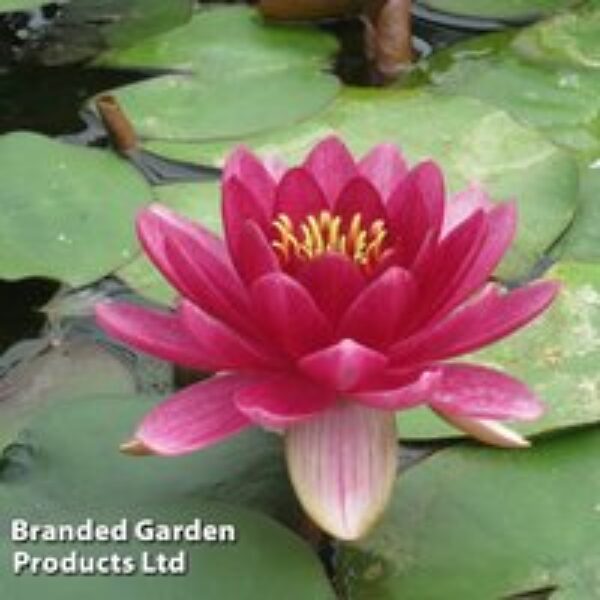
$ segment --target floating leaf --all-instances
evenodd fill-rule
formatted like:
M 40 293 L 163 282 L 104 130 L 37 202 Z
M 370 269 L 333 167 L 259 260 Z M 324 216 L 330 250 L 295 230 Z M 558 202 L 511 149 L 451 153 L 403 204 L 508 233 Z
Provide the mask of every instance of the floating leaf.
M 432 60 L 426 71 L 428 76 L 440 91 L 476 97 L 505 110 L 518 120 L 538 128 L 558 144 L 594 155 L 600 147 L 600 134 L 597 123 L 600 118 L 600 80 L 594 70 L 582 70 L 566 64 L 560 68 L 549 68 L 522 60 L 508 44 L 511 37 L 494 35 L 449 48 Z
M 95 401 L 78 402 L 55 411 L 33 425 L 30 440 L 34 445 L 33 464 L 26 473 L 13 480 L 0 482 L 0 494 L 2 542 L 0 551 L 6 564 L 11 564 L 13 551 L 26 551 L 35 556 L 65 556 L 74 551 L 83 556 L 128 555 L 138 559 L 142 551 L 173 555 L 184 549 L 189 559 L 185 577 L 148 577 L 139 572 L 127 577 L 88 577 L 80 576 L 36 577 L 26 574 L 16 578 L 8 568 L 3 570 L 0 587 L 6 596 L 16 600 L 42 596 L 48 599 L 105 598 L 118 593 L 129 598 L 171 598 L 184 600 L 201 591 L 203 598 L 257 598 L 272 597 L 329 599 L 333 596 L 317 559 L 299 539 L 266 517 L 243 508 L 206 501 L 208 488 L 238 503 L 260 496 L 260 484 L 267 486 L 265 471 L 256 469 L 265 455 L 265 446 L 255 437 L 209 450 L 201 456 L 170 460 L 134 459 L 117 454 L 115 443 L 145 407 L 139 400 L 125 397 L 97 397 Z M 132 541 L 125 543 L 10 544 L 8 514 L 36 523 L 61 523 L 82 524 L 87 518 L 103 524 L 114 524 L 126 518 L 131 530 L 140 519 L 152 519 L 156 522 L 183 525 L 199 518 L 205 523 L 235 526 L 238 540 L 235 544 L 180 542 L 175 544 Z M 258 577 L 262 584 L 249 586 Z M 252 469 L 253 477 L 248 478 L 248 469 Z
M 36 8 L 40 6 L 44 3 L 44 0 L 0 0 L 0 12 L 4 12 L 21 11 L 30 10 Z
M 272 597 L 329 599 L 333 597 L 329 584 L 315 555 L 299 539 L 266 517 L 242 507 L 250 506 L 289 517 L 296 506 L 285 474 L 279 441 L 275 435 L 252 431 L 198 454 L 177 458 L 130 458 L 119 453 L 116 446 L 131 433 L 148 403 L 131 396 L 98 396 L 78 399 L 47 411 L 33 422 L 23 440 L 32 450 L 27 468 L 17 476 L 0 481 L 1 533 L 0 555 L 10 565 L 14 550 L 26 551 L 36 556 L 65 556 L 74 551 L 84 556 L 120 555 L 138 557 L 142 551 L 173 555 L 184 549 L 189 561 L 185 577 L 148 577 L 139 572 L 127 577 L 33 577 L 27 574 L 16 577 L 6 568 L 0 578 L 0 588 L 8 598 L 19 600 L 41 595 L 49 600 L 69 600 L 82 597 L 105 598 L 117 593 L 132 598 L 161 599 L 165 597 L 186 600 L 201 590 L 202 598 L 235 598 L 248 599 Z M 139 519 L 153 519 L 156 523 L 187 524 L 198 518 L 207 523 L 235 526 L 238 540 L 235 544 L 180 542 L 175 544 L 130 542 L 122 543 L 10 544 L 8 514 L 36 523 L 80 523 L 93 518 L 97 523 L 114 524 L 125 518 L 132 529 Z M 227 500 L 227 505 L 215 503 L 219 499 Z
M 553 307 L 535 322 L 507 339 L 468 357 L 461 359 L 487 365 L 507 372 L 519 378 L 536 391 L 547 406 L 547 412 L 540 420 L 529 423 L 516 424 L 515 429 L 528 434 L 600 421 L 600 309 L 600 266 L 592 264 L 564 263 L 552 270 L 547 276 L 562 281 L 562 289 Z M 398 413 L 399 430 L 403 438 L 431 438 L 455 434 L 427 409 Z
M 595 163 L 590 166 L 582 165 L 582 172 L 580 180 L 579 205 L 574 221 L 561 242 L 552 254 L 564 260 L 571 260 L 600 262 L 600 229 L 598 225 L 600 221 L 600 163 Z
M 266 70 L 276 71 L 308 66 L 325 67 L 329 58 L 336 50 L 335 38 L 304 27 L 266 26 L 258 14 L 248 7 L 232 7 L 208 8 L 201 9 L 188 24 L 125 49 L 108 52 L 99 59 L 98 64 L 114 67 L 197 71 L 200 76 L 212 80 L 226 77 L 234 79 Z
M 59 405 L 51 405 L 31 422 L 22 440 L 33 448 L 35 463 L 24 484 L 34 489 L 36 494 L 58 506 L 75 509 L 79 506 L 108 507 L 119 510 L 142 503 L 152 505 L 193 495 L 199 498 L 217 499 L 262 509 L 267 512 L 289 515 L 296 505 L 286 476 L 280 440 L 276 435 L 254 430 L 239 435 L 228 441 L 191 455 L 173 458 L 154 457 L 136 458 L 119 453 L 119 445 L 130 438 L 141 417 L 152 407 L 152 400 L 144 397 L 96 392 L 76 397 Z
M 0 160 L 3 176 L 0 199 L 3 209 L 0 215 L 0 278 L 17 279 L 33 276 L 53 278 L 75 285 L 82 285 L 100 278 L 133 256 L 136 247 L 132 222 L 138 209 L 152 198 L 152 192 L 134 168 L 109 152 L 70 145 L 34 134 L 18 132 L 0 137 Z
M 599 505 L 600 475 L 596 466 L 600 443 L 600 433 L 596 428 L 538 441 L 532 449 L 521 451 L 460 447 L 439 452 L 403 474 L 398 482 L 392 506 L 378 529 L 367 539 L 353 547 L 342 547 L 337 578 L 347 598 L 376 598 L 380 600 L 429 600 L 503 598 L 537 589 L 557 587 L 559 591 L 551 598 L 572 599 L 594 598 L 597 592 L 600 558 L 595 550 L 600 532 Z
M 332 76 L 306 68 L 285 71 L 256 73 L 249 77 L 208 82 L 198 78 L 179 75 L 165 76 L 127 86 L 113 92 L 116 96 L 142 137 L 185 140 L 189 141 L 231 138 L 241 135 L 248 135 L 290 124 L 317 113 L 328 105 L 338 91 L 338 80 Z
M 515 39 L 512 45 L 517 52 L 530 61 L 556 67 L 562 67 L 566 66 L 583 68 L 600 69 L 600 9 L 584 10 L 560 15 L 550 20 L 542 22 L 521 32 Z
M 323 71 L 336 45 L 329 35 L 312 30 L 265 25 L 255 11 L 244 7 L 223 7 L 198 12 L 188 25 L 151 38 L 123 52 L 113 52 L 102 58 L 101 64 L 110 66 L 185 70 L 180 74 L 163 76 L 121 88 L 113 92 L 142 137 L 193 140 L 233 138 L 288 125 L 317 113 L 330 103 L 338 92 L 339 84 L 337 78 Z
M 442 12 L 467 17 L 478 17 L 505 20 L 524 20 L 550 14 L 577 4 L 578 0 L 420 0 L 420 4 Z
M 104 0 L 78 0 L 68 3 L 46 27 L 36 36 L 32 50 L 35 60 L 43 64 L 52 66 L 72 63 L 92 59 L 108 48 L 120 48 L 129 46 L 140 40 L 163 32 L 183 24 L 191 18 L 194 5 L 194 0 Z
M 134 392 L 135 385 L 134 379 L 124 364 L 97 344 L 80 340 L 71 342 L 65 342 L 59 346 L 47 348 L 42 352 L 41 343 L 38 349 L 39 354 L 24 361 L 4 374 L 0 382 L 0 448 L 12 442 L 28 421 L 48 404 L 58 403 L 70 398 L 86 395 Z
M 496 200 L 516 199 L 519 207 L 519 229 L 518 240 L 500 269 L 501 276 L 513 278 L 524 274 L 536 263 L 570 223 L 576 206 L 578 175 L 576 162 L 566 153 L 558 149 L 535 131 L 516 122 L 503 111 L 469 98 L 432 95 L 421 92 L 346 89 L 333 106 L 317 117 L 290 128 L 240 141 L 264 154 L 278 154 L 291 161 L 299 161 L 315 142 L 332 133 L 338 133 L 356 153 L 365 152 L 373 145 L 386 141 L 397 143 L 413 162 L 430 156 L 441 163 L 448 177 L 451 190 L 458 190 L 473 182 L 478 182 L 487 188 Z M 219 164 L 234 144 L 191 144 L 157 143 L 148 145 L 152 151 L 188 160 L 192 159 Z

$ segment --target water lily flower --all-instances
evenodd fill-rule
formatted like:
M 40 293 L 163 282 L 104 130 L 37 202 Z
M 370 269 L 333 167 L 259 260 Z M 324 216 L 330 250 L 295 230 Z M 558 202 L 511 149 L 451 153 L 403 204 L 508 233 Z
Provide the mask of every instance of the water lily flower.
M 513 203 L 492 204 L 483 190 L 475 186 L 447 198 L 441 169 L 430 160 L 410 168 L 393 145 L 380 145 L 357 162 L 340 140 L 331 137 L 316 146 L 302 165 L 289 169 L 276 162 L 262 162 L 247 150 L 239 149 L 227 161 L 222 180 L 224 241 L 203 227 L 156 204 L 142 211 L 137 221 L 139 238 L 147 254 L 181 297 L 174 311 L 162 311 L 124 303 L 101 303 L 97 308 L 97 320 L 108 333 L 146 353 L 214 375 L 174 394 L 148 413 L 124 450 L 139 454 L 178 455 L 199 450 L 255 425 L 283 433 L 290 479 L 305 510 L 322 529 L 343 540 L 363 536 L 387 505 L 396 473 L 397 439 L 395 412 L 424 405 L 458 428 L 488 443 L 509 447 L 526 446 L 526 440 L 501 422 L 534 419 L 542 413 L 542 404 L 525 385 L 506 374 L 484 367 L 449 360 L 505 337 L 540 314 L 554 299 L 558 284 L 543 280 L 509 292 L 489 279 L 514 237 L 517 211 Z

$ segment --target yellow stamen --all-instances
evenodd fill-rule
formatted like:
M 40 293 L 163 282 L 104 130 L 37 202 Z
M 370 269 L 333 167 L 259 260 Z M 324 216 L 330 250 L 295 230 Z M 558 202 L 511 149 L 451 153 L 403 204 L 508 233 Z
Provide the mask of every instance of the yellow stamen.
M 363 225 L 362 213 L 353 214 L 348 227 L 343 230 L 341 217 L 332 215 L 329 211 L 321 211 L 318 216 L 310 215 L 295 227 L 287 214 L 280 214 L 273 223 L 275 235 L 272 245 L 284 266 L 295 258 L 304 261 L 316 258 L 327 252 L 334 252 L 346 255 L 358 264 L 368 270 L 382 257 L 387 237 L 387 231 L 383 220 L 375 220 L 368 228 Z

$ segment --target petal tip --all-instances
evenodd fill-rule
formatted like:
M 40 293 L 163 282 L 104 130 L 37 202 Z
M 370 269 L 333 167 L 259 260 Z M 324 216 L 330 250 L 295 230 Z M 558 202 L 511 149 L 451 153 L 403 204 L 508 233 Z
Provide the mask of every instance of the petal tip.
M 138 439 L 134 438 L 130 440 L 121 444 L 119 447 L 120 452 L 132 456 L 149 456 L 154 454 L 151 448 L 147 446 L 144 442 Z

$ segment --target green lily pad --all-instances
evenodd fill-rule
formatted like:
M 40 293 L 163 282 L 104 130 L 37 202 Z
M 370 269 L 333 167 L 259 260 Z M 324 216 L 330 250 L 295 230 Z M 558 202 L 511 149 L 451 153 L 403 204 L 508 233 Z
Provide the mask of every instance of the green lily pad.
M 336 77 L 308 68 L 297 68 L 283 71 L 255 73 L 245 78 L 225 78 L 213 81 L 180 75 L 165 76 L 126 86 L 114 91 L 115 96 L 141 136 L 147 138 L 195 141 L 234 138 L 240 135 L 250 135 L 294 123 L 320 111 L 328 105 L 337 93 L 339 85 Z
M 0 0 L 0 12 L 24 11 L 39 7 L 43 4 L 43 0 Z
M 261 600 L 265 598 L 332 600 L 335 596 L 316 556 L 306 544 L 288 530 L 265 516 L 239 508 L 185 499 L 176 503 L 150 508 L 142 504 L 117 513 L 103 509 L 89 510 L 81 507 L 74 511 L 21 508 L 17 510 L 3 502 L 3 514 L 17 514 L 31 523 L 80 525 L 90 518 L 99 524 L 114 525 L 125 519 L 131 531 L 141 520 L 152 519 L 158 524 L 177 527 L 193 523 L 195 519 L 201 519 L 204 526 L 234 528 L 237 542 L 144 542 L 140 541 L 97 543 L 27 543 L 11 544 L 8 540 L 8 525 L 6 517 L 2 519 L 0 553 L 4 568 L 0 577 L 0 589 L 5 597 L 14 600 L 30 600 L 35 597 L 50 600 L 77 600 L 83 597 L 93 600 L 122 597 L 134 600 L 186 600 L 197 597 L 207 600 L 234 598 L 241 600 Z M 116 556 L 122 561 L 131 559 L 138 570 L 133 574 L 89 575 L 32 575 L 28 572 L 15 577 L 11 569 L 15 551 L 28 553 L 34 557 L 68 557 L 73 553 L 80 559 L 95 559 L 99 565 L 102 557 Z M 169 558 L 184 556 L 185 572 L 179 575 L 149 575 L 142 571 L 142 553 L 149 554 L 153 562 L 160 553 Z
M 552 254 L 560 259 L 595 262 L 600 262 L 600 232 L 598 226 L 600 219 L 600 164 L 594 163 L 589 166 L 582 166 L 580 182 L 580 204 L 573 223 L 558 246 L 554 250 Z
M 150 39 L 122 52 L 114 52 L 104 57 L 101 64 L 110 66 L 185 70 L 186 73 L 158 77 L 118 89 L 114 93 L 141 136 L 146 138 L 200 140 L 234 138 L 289 125 L 319 112 L 335 98 L 339 88 L 338 79 L 323 71 L 336 46 L 329 35 L 312 30 L 301 30 L 265 25 L 254 10 L 246 8 L 224 8 L 199 11 L 188 25 Z
M 562 281 L 561 292 L 553 307 L 532 324 L 503 341 L 459 360 L 482 364 L 505 371 L 527 383 L 537 393 L 547 406 L 547 413 L 536 422 L 515 424 L 515 429 L 530 434 L 600 421 L 600 373 L 598 369 L 600 362 L 600 267 L 594 264 L 564 263 L 554 268 L 547 277 Z M 434 438 L 457 434 L 427 409 L 398 413 L 399 430 L 404 438 Z
M 138 570 L 135 574 L 102 576 L 70 575 L 36 576 L 26 573 L 16 577 L 10 568 L 3 569 L 0 581 L 0 589 L 6 598 L 13 600 L 29 600 L 40 597 L 50 600 L 76 600 L 84 596 L 91 600 L 121 597 L 148 600 L 186 600 L 200 596 L 204 600 L 220 600 L 224 598 L 251 600 L 274 598 L 332 600 L 334 595 L 317 557 L 302 540 L 283 527 L 262 515 L 238 508 L 188 500 L 171 505 L 167 504 L 150 509 L 146 506 L 131 507 L 117 514 L 103 509 L 88 512 L 38 509 L 18 512 L 31 523 L 68 524 L 77 525 L 92 517 L 97 524 L 113 525 L 125 519 L 131 531 L 141 520 L 152 519 L 157 523 L 176 527 L 193 523 L 195 519 L 202 519 L 203 525 L 233 527 L 237 536 L 236 543 L 184 542 L 131 542 L 45 544 L 23 543 L 11 545 L 7 536 L 7 523 L 3 523 L 0 555 L 5 565 L 11 565 L 14 551 L 28 552 L 35 557 L 66 557 L 75 552 L 78 557 L 93 557 L 97 560 L 110 555 L 135 561 Z M 169 557 L 176 557 L 183 553 L 187 564 L 185 572 L 180 575 L 151 576 L 142 572 L 142 552 L 155 558 L 159 553 Z M 2 512 L 8 512 L 5 504 Z
M 519 207 L 520 223 L 518 238 L 498 273 L 504 277 L 516 277 L 528 271 L 568 226 L 575 212 L 578 175 L 576 161 L 560 150 L 535 131 L 516 122 L 503 111 L 473 99 L 429 94 L 421 92 L 392 90 L 388 91 L 347 89 L 333 106 L 319 116 L 292 127 L 268 134 L 239 140 L 262 154 L 277 154 L 292 162 L 300 160 L 318 140 L 333 133 L 340 135 L 356 153 L 364 152 L 374 145 L 386 140 L 398 144 L 413 162 L 431 156 L 442 164 L 451 190 L 456 191 L 473 182 L 483 183 L 496 201 L 516 198 Z M 177 158 L 220 164 L 235 144 L 195 144 L 155 143 L 148 146 L 152 151 Z
M 131 257 L 136 247 L 132 224 L 138 208 L 152 199 L 152 191 L 135 169 L 109 152 L 79 147 L 56 141 L 35 134 L 18 132 L 0 137 L 0 160 L 3 176 L 0 199 L 3 209 L 0 215 L 0 278 L 17 279 L 33 276 L 42 276 L 67 282 L 75 286 L 85 284 L 104 276 Z
M 157 187 L 156 191 L 157 199 L 180 214 L 197 221 L 217 233 L 221 231 L 220 185 L 212 183 L 182 183 Z M 163 278 L 145 255 L 141 252 L 136 258 L 118 270 L 115 274 L 137 292 L 147 298 L 163 304 L 171 304 L 175 297 L 175 292 Z
M 526 29 L 517 36 L 512 45 L 515 50 L 527 60 L 555 67 L 560 66 L 566 66 L 582 68 L 600 69 L 600 9 L 586 10 L 564 14 Z
M 550 14 L 577 4 L 579 0 L 420 0 L 420 4 L 439 11 L 460 16 L 498 19 L 503 20 L 523 20 Z
M 287 479 L 279 437 L 254 429 L 197 453 L 180 457 L 154 457 L 134 458 L 118 452 L 119 445 L 130 438 L 141 418 L 153 405 L 153 399 L 133 395 L 92 393 L 53 405 L 35 417 L 27 427 L 21 440 L 33 448 L 34 463 L 23 484 L 25 491 L 34 488 L 36 494 L 57 506 L 75 509 L 79 506 L 108 507 L 119 510 L 142 503 L 153 505 L 192 495 L 197 498 L 226 501 L 290 518 L 297 507 Z
M 110 51 L 99 57 L 97 64 L 110 67 L 156 69 L 170 69 L 196 71 L 201 77 L 209 79 L 236 78 L 266 70 L 276 71 L 308 66 L 325 67 L 338 46 L 333 37 L 305 27 L 267 26 L 255 11 L 246 7 L 235 7 L 205 8 L 200 10 L 188 24 L 137 44 L 129 48 Z
M 37 35 L 31 51 L 35 61 L 44 65 L 51 66 L 70 64 L 93 59 L 108 48 L 118 48 L 127 47 L 144 38 L 158 34 L 183 24 L 191 18 L 195 2 L 191 0 L 171 0 L 167 2 L 160 0 L 78 0 L 67 4 Z
M 505 110 L 518 120 L 538 128 L 557 143 L 571 149 L 595 155 L 600 147 L 600 81 L 595 70 L 581 69 L 566 64 L 556 68 L 546 68 L 542 65 L 523 60 L 509 44 L 511 37 L 490 36 L 447 49 L 431 62 L 427 69 L 428 78 L 441 92 L 472 96 Z M 526 35 L 530 31 L 526 29 L 522 35 Z
M 50 404 L 59 403 L 69 398 L 92 395 L 135 392 L 135 383 L 132 375 L 123 362 L 95 343 L 80 341 L 64 342 L 60 345 L 49 349 L 28 360 L 24 360 L 3 376 L 0 391 L 0 448 L 15 440 L 18 434 L 33 416 Z
M 0 553 L 8 565 L 14 550 L 25 551 L 37 556 L 64 556 L 73 551 L 85 556 L 116 555 L 138 557 L 142 551 L 172 555 L 184 550 L 188 558 L 187 573 L 181 577 L 148 577 L 139 572 L 127 577 L 34 577 L 26 574 L 17 578 L 6 568 L 0 578 L 0 588 L 6 597 L 17 600 L 35 597 L 40 594 L 49 599 L 106 598 L 116 593 L 131 598 L 161 599 L 166 597 L 186 600 L 201 590 L 202 598 L 257 598 L 272 597 L 329 599 L 333 597 L 330 586 L 316 557 L 302 541 L 267 517 L 246 508 L 252 507 L 274 514 L 280 511 L 288 517 L 296 505 L 285 473 L 280 445 L 274 435 L 252 431 L 191 456 L 170 459 L 126 457 L 118 453 L 117 444 L 127 437 L 150 404 L 132 396 L 97 396 L 93 398 L 77 399 L 47 411 L 32 423 L 22 440 L 32 450 L 23 472 L 8 478 L 0 479 L 1 537 Z M 152 519 L 159 523 L 188 524 L 198 517 L 207 523 L 235 526 L 237 537 L 236 544 L 217 544 L 186 542 L 143 543 L 133 539 L 126 543 L 11 544 L 7 532 L 10 518 L 26 518 L 31 523 L 81 523 L 90 518 L 99 523 L 114 524 L 127 518 L 131 529 L 139 519 Z
M 447 600 L 451 598 L 474 600 L 511 597 L 515 594 L 546 588 L 558 587 L 552 598 L 571 599 L 594 598 L 597 592 L 600 557 L 595 550 L 600 532 L 599 505 L 600 475 L 596 466 L 600 443 L 600 432 L 595 428 L 541 440 L 529 451 L 505 451 L 465 446 L 438 452 L 399 478 L 390 509 L 377 530 L 368 538 L 351 547 L 342 547 L 338 571 L 338 580 L 348 598 L 376 598 L 380 600 Z

